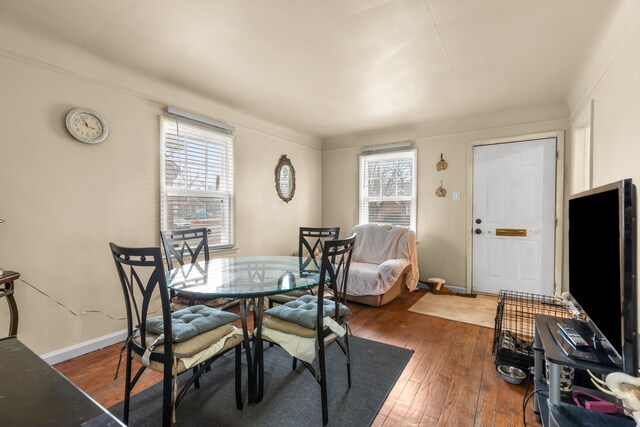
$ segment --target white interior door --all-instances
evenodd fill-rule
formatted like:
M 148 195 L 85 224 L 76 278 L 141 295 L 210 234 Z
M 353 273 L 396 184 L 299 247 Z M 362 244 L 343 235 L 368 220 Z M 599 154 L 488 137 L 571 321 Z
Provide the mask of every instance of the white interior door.
M 548 295 L 554 294 L 554 278 L 556 158 L 557 138 L 478 146 L 473 149 L 473 237 L 472 286 L 475 291 L 497 294 L 501 289 Z

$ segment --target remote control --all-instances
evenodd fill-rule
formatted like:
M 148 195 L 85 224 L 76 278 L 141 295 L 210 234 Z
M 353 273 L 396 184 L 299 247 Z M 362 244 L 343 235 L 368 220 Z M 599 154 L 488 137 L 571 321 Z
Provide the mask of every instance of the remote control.
M 583 349 L 590 348 L 591 346 L 576 330 L 568 326 L 564 326 L 558 323 L 558 330 L 574 348 L 578 348 Z

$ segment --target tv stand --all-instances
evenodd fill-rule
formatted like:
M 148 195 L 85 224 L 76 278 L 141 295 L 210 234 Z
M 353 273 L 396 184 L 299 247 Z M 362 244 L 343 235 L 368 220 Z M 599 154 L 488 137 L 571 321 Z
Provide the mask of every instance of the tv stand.
M 562 398 L 560 390 L 560 371 L 562 365 L 604 374 L 623 370 L 620 358 L 611 358 L 605 348 L 596 349 L 591 358 L 583 355 L 579 358 L 567 354 L 579 355 L 567 351 L 566 345 L 575 351 L 558 332 L 558 320 L 578 331 L 585 326 L 577 320 L 565 319 L 544 315 L 535 315 L 535 338 L 534 345 L 535 355 L 534 359 L 535 367 L 534 383 L 537 394 L 534 400 L 534 413 L 539 416 L 544 426 L 578 426 L 582 425 L 599 426 L 636 426 L 635 422 L 631 418 L 594 412 L 576 406 L 571 399 Z M 543 381 L 544 359 L 545 354 L 549 364 L 548 385 Z M 574 386 L 574 391 L 582 391 L 602 397 L 600 393 L 594 390 Z M 547 391 L 549 396 L 544 396 Z

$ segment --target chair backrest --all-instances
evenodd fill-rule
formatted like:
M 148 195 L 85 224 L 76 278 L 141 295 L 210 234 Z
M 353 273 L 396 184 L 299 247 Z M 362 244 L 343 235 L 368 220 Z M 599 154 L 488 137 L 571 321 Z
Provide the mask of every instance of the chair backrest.
M 299 244 L 298 255 L 300 258 L 300 271 L 307 273 L 318 273 L 321 267 L 322 257 L 326 241 L 339 239 L 340 227 L 315 228 L 311 227 L 300 227 L 299 232 Z
M 333 292 L 333 300 L 335 304 L 335 318 L 339 319 L 339 305 L 342 304 L 346 305 L 346 298 L 348 278 L 353 249 L 356 239 L 356 234 L 344 239 L 327 241 L 324 247 L 318 290 L 318 300 L 317 331 L 323 330 L 322 323 L 324 315 L 322 301 L 323 303 L 325 285 L 330 287 Z
M 158 353 L 152 353 L 151 360 L 162 361 L 172 359 L 172 348 L 171 313 L 164 267 L 160 247 L 138 248 L 127 248 L 119 246 L 111 242 L 110 246 L 122 288 L 126 308 L 129 345 L 133 350 L 142 355 L 147 347 L 153 344 L 146 341 L 146 322 L 148 318 L 158 316 L 157 312 L 153 311 L 159 297 L 164 327 L 165 347 L 164 357 Z M 131 339 L 136 328 L 139 328 L 140 340 L 140 345 Z
M 166 258 L 167 266 L 169 270 L 174 269 L 173 260 L 175 259 L 181 267 L 186 263 L 194 264 L 203 252 L 205 261 L 209 261 L 208 230 L 205 228 L 197 228 L 197 229 L 166 231 L 160 232 Z

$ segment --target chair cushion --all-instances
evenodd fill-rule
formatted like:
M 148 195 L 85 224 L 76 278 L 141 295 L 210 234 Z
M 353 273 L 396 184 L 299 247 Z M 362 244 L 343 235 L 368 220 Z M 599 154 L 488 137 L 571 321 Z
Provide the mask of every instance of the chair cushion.
M 269 317 L 264 320 L 263 324 L 263 328 L 276 330 L 287 334 L 294 335 L 305 338 L 316 338 L 316 330 L 312 329 L 306 328 L 295 323 L 290 322 L 282 320 L 276 317 Z
M 193 305 L 204 305 L 210 307 L 219 309 L 225 311 L 238 305 L 240 300 L 233 298 L 224 298 L 223 297 L 210 300 L 195 300 Z M 170 307 L 172 311 L 177 311 L 185 308 L 190 306 L 190 300 L 179 295 L 171 299 Z
M 299 289 L 291 291 L 290 291 L 283 294 L 279 294 L 271 295 L 270 298 L 278 297 L 279 296 L 284 295 L 298 297 L 306 295 L 310 295 L 312 291 L 309 289 Z M 315 293 L 315 290 L 316 286 L 314 286 L 313 289 L 313 293 Z
M 187 357 L 192 356 L 201 351 L 214 344 L 235 330 L 234 326 L 230 324 L 226 324 L 212 330 L 205 332 L 185 341 L 173 344 L 173 351 L 176 357 Z M 147 333 L 146 336 L 146 345 L 149 346 L 159 337 L 159 335 Z M 164 344 L 159 344 L 154 347 L 153 352 L 164 353 Z M 137 344 L 141 345 L 140 336 L 136 335 L 134 339 Z
M 205 305 L 209 307 L 216 308 L 220 308 L 221 306 L 225 306 L 231 303 L 236 302 L 237 304 L 238 299 L 233 298 L 221 297 L 211 299 L 195 299 L 192 305 Z M 171 300 L 171 304 L 177 304 L 181 305 L 185 307 L 190 306 L 191 298 L 187 294 L 181 293 L 177 293 Z
M 178 359 L 177 369 L 178 373 L 184 372 L 187 368 L 182 357 L 195 357 L 199 353 L 204 351 L 230 333 L 234 331 L 233 325 L 226 325 L 211 331 L 207 332 L 192 339 L 178 344 L 174 346 L 174 354 Z M 216 354 L 223 353 L 241 343 L 243 340 L 242 334 L 233 335 L 226 340 L 223 347 Z M 164 368 L 163 363 L 151 360 L 149 367 L 153 370 L 162 372 Z M 132 352 L 132 357 L 137 361 L 142 363 L 142 357 L 135 352 Z M 147 334 L 147 343 L 152 343 L 157 336 Z M 164 352 L 164 346 L 162 345 L 155 348 L 153 352 Z M 135 341 L 140 345 L 140 338 L 136 336 Z
M 171 313 L 172 323 L 172 340 L 176 343 L 182 342 L 192 338 L 200 334 L 217 328 L 223 325 L 234 322 L 241 318 L 236 314 L 200 305 L 195 305 Z M 148 333 L 160 335 L 164 333 L 164 325 L 162 317 L 158 316 L 147 320 L 146 325 L 146 329 Z
M 277 306 L 266 311 L 268 315 L 290 322 L 295 323 L 305 328 L 316 330 L 316 321 L 318 297 L 313 295 L 305 295 L 293 301 L 288 302 L 283 305 Z M 331 300 L 323 299 L 323 308 L 324 316 L 335 317 L 335 302 Z M 351 314 L 350 310 L 344 304 L 339 304 L 339 317 L 345 317 Z
M 283 304 L 287 302 L 295 300 L 301 296 L 308 295 L 317 295 L 317 284 L 308 289 L 296 290 L 292 291 L 282 294 L 278 294 L 272 295 L 267 298 L 278 303 Z M 333 290 L 329 286 L 325 286 L 324 295 L 325 299 L 329 299 L 333 298 Z
M 268 297 L 269 301 L 271 301 L 275 302 L 279 304 L 284 304 L 288 302 L 293 301 L 303 295 L 291 295 L 284 293 L 286 294 L 282 294 L 272 295 Z

